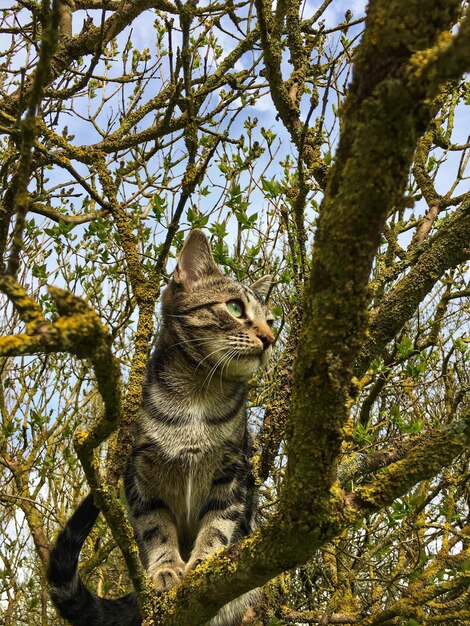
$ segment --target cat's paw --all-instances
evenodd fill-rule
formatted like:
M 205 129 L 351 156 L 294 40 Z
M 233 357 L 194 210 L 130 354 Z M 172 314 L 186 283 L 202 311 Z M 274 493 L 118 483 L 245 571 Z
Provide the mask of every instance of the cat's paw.
M 194 569 L 204 561 L 204 559 L 202 558 L 193 558 L 189 560 L 185 566 L 185 574 L 189 571 Z
M 163 592 L 168 591 L 182 581 L 184 574 L 182 567 L 180 567 L 169 565 L 164 565 L 148 573 L 153 582 L 158 592 Z

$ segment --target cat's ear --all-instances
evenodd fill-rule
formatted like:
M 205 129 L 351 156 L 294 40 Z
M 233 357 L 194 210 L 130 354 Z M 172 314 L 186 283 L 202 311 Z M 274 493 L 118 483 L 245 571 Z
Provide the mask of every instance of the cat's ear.
M 269 296 L 271 290 L 272 282 L 272 277 L 269 275 L 264 275 L 252 284 L 250 286 L 253 291 L 265 302 L 266 302 Z
M 179 284 L 188 285 L 204 277 L 215 273 L 219 274 L 220 271 L 213 258 L 212 253 L 208 239 L 201 230 L 196 229 L 191 231 L 184 243 L 178 258 L 177 266 L 174 272 L 173 277 L 174 281 Z

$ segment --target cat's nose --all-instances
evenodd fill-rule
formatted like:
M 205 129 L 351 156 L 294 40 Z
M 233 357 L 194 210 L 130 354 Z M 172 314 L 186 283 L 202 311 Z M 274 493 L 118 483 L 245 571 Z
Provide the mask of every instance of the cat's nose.
M 263 333 L 264 334 L 258 334 L 257 336 L 261 341 L 263 345 L 263 349 L 266 350 L 274 343 L 274 337 L 271 333 L 267 334 Z

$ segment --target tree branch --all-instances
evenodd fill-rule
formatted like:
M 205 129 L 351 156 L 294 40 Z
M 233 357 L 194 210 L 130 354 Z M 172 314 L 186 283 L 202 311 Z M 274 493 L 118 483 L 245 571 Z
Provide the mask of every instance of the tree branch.
M 90 222 L 99 218 L 102 218 L 109 214 L 109 210 L 94 211 L 90 211 L 82 215 L 73 215 L 65 214 L 54 208 L 43 203 L 34 201 L 30 206 L 29 211 L 48 218 L 57 223 L 62 222 L 71 225 L 78 225 Z
M 42 37 L 38 62 L 31 79 L 31 89 L 28 95 L 28 106 L 26 116 L 20 123 L 21 139 L 20 154 L 13 196 L 13 209 L 17 213 L 12 235 L 12 244 L 8 266 L 8 273 L 15 277 L 18 271 L 20 262 L 20 254 L 23 244 L 23 235 L 29 203 L 29 193 L 27 188 L 30 180 L 31 170 L 32 152 L 37 132 L 36 118 L 37 112 L 43 93 L 44 87 L 49 79 L 49 70 L 50 62 L 57 45 L 58 37 L 58 27 L 59 13 L 57 1 L 53 0 L 50 11 L 47 2 L 42 2 L 42 9 L 46 22 L 46 26 Z
M 420 89 L 425 91 L 429 94 L 433 93 L 438 86 L 444 82 L 459 77 L 470 68 L 470 14 L 468 8 L 461 20 L 460 27 L 454 37 L 447 29 L 440 33 L 435 45 L 423 50 L 419 50 L 412 55 L 406 70 L 409 85 L 412 90 Z
M 395 336 L 416 310 L 424 298 L 446 271 L 462 263 L 470 258 L 470 246 L 461 245 L 470 240 L 470 198 L 449 218 L 447 225 L 443 225 L 435 236 L 428 241 L 415 264 L 404 278 L 385 296 L 380 307 L 375 314 L 370 324 L 368 337 L 362 347 L 355 364 L 355 375 L 359 377 L 365 372 L 373 359 L 382 354 L 385 347 Z
M 430 432 L 420 437 L 418 442 L 409 451 L 405 457 L 391 464 L 379 471 L 375 480 L 368 484 L 357 488 L 353 493 L 347 496 L 348 504 L 363 513 L 379 510 L 407 491 L 410 487 L 427 478 L 435 475 L 444 467 L 450 464 L 455 457 L 470 444 L 470 411 L 468 407 L 465 415 L 459 420 L 438 432 Z

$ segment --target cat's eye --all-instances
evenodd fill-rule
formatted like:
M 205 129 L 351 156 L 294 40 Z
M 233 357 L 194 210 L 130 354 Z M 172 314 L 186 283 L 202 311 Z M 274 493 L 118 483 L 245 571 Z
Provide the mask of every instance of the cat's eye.
M 273 327 L 275 323 L 275 319 L 267 319 L 266 321 L 267 325 L 271 328 Z
M 231 300 L 226 303 L 226 306 L 231 315 L 232 315 L 237 318 L 243 318 L 245 315 L 244 306 L 242 302 L 238 300 Z

